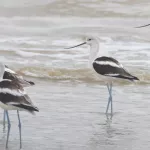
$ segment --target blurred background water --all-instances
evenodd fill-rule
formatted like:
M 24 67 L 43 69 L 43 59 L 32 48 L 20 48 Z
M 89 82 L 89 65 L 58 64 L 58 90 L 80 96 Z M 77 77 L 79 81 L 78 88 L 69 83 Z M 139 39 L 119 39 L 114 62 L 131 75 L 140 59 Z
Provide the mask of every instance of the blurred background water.
M 26 113 L 21 112 L 23 127 L 23 149 L 46 150 L 44 149 L 71 150 L 95 150 L 103 149 L 107 150 L 112 149 L 118 150 L 122 149 L 129 150 L 150 149 L 149 130 L 150 110 L 148 109 L 150 96 L 149 92 L 150 86 L 150 59 L 150 27 L 138 29 L 134 27 L 150 23 L 149 0 L 138 0 L 134 1 L 128 0 L 31 0 L 0 0 L 0 60 L 13 69 L 36 83 L 36 86 L 26 89 L 40 111 L 36 116 L 31 116 Z M 140 78 L 140 82 L 134 83 L 119 82 L 115 85 L 113 93 L 114 95 L 114 110 L 115 114 L 111 123 L 106 118 L 104 114 L 107 101 L 107 90 L 102 80 L 89 66 L 89 46 L 84 46 L 69 50 L 64 49 L 64 48 L 78 44 L 84 41 L 88 35 L 97 35 L 100 39 L 101 45 L 100 50 L 107 52 L 122 63 L 132 74 Z M 11 114 L 12 125 L 9 149 L 16 149 L 19 137 L 17 127 L 16 112 L 12 111 Z M 5 133 L 0 135 L 1 143 L 0 141 L 1 149 L 5 148 Z M 3 130 L 1 125 L 1 127 L 1 133 Z

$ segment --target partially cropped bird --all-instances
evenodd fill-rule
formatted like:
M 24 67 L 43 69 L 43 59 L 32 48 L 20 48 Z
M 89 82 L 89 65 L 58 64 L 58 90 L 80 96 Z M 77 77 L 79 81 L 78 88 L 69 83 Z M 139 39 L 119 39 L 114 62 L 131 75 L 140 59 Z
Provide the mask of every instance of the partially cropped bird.
M 31 86 L 36 84 L 34 82 L 25 80 L 22 76 L 19 75 L 14 71 L 7 66 L 5 64 L 5 69 L 3 77 L 3 79 L 8 79 L 16 82 L 22 86 L 25 87 Z M 3 125 L 5 125 L 5 110 L 4 110 Z
M 1 62 L 0 65 L 0 107 L 4 109 L 5 110 L 4 115 L 4 119 L 5 117 L 5 113 L 7 118 L 8 124 L 8 131 L 7 136 L 6 147 L 8 147 L 9 134 L 11 125 L 10 122 L 8 112 L 8 110 L 17 110 L 18 119 L 19 123 L 20 143 L 20 148 L 22 147 L 21 132 L 21 123 L 19 113 L 19 111 L 27 111 L 33 114 L 34 114 L 35 111 L 39 111 L 37 107 L 35 107 L 31 101 L 30 97 L 27 95 L 24 89 L 24 87 L 29 86 L 34 84 L 33 82 L 25 80 L 16 73 L 3 64 Z

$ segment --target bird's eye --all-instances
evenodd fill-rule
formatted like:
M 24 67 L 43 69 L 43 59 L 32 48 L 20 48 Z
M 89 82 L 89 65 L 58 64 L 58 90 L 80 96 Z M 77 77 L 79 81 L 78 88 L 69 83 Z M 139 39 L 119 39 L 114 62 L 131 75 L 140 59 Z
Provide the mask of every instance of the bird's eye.
M 88 39 L 88 41 L 91 41 L 93 39 Z

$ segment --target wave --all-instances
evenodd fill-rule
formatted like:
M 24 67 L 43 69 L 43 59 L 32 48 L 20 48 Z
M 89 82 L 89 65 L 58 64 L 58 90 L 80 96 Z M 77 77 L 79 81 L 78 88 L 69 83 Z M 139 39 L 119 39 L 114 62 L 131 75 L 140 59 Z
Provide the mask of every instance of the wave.
M 60 81 L 64 81 L 64 80 L 81 82 L 97 84 L 100 84 L 104 83 L 104 79 L 103 76 L 98 75 L 94 70 L 87 68 L 75 68 L 77 69 L 71 68 L 66 69 L 62 68 L 51 68 L 33 67 L 25 67 L 18 70 L 17 71 L 19 74 L 30 77 L 35 78 L 39 78 L 44 80 L 45 79 L 52 80 L 56 81 L 56 80 Z M 150 84 L 150 75 L 148 72 L 144 72 L 138 71 L 134 70 L 136 71 L 132 71 L 132 74 L 137 76 L 137 77 L 141 80 L 135 83 L 137 84 L 143 85 L 147 84 Z M 132 84 L 126 80 L 116 80 L 116 83 L 120 85 L 128 84 Z
M 52 0 L 48 2 L 46 1 L 33 1 L 29 3 L 24 0 L 24 2 L 20 3 L 17 2 L 19 1 L 14 0 L 14 2 L 6 5 L 1 5 L 0 9 L 1 15 L 12 16 L 18 16 L 18 14 L 21 16 L 28 16 L 26 15 L 35 16 L 43 16 L 58 15 L 62 16 L 64 15 L 68 15 L 73 16 L 71 15 L 77 16 L 81 16 L 88 17 L 86 16 L 95 17 L 105 17 L 109 16 L 120 17 L 132 17 L 139 16 L 139 12 L 140 13 L 140 17 L 145 17 L 149 16 L 149 1 L 147 0 L 144 4 L 142 0 L 139 1 L 133 5 L 132 2 L 128 1 L 122 1 L 124 2 L 118 1 L 109 1 L 111 2 L 105 1 L 92 1 L 86 2 L 82 0 L 78 0 L 78 2 L 75 1 L 77 0 L 72 0 L 71 2 L 67 0 L 62 1 Z M 143 11 L 143 6 L 145 9 L 144 13 Z

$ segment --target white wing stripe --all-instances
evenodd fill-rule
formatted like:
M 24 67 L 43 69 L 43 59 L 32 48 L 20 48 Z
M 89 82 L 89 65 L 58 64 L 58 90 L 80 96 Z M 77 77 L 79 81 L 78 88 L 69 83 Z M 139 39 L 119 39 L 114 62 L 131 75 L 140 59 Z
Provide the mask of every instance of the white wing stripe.
M 121 66 L 113 62 L 107 61 L 93 61 L 97 64 L 102 65 L 109 65 L 113 67 L 121 68 Z
M 119 76 L 121 74 L 113 73 L 115 74 L 111 73 L 109 74 L 105 74 L 103 75 L 110 76 Z
M 23 92 L 19 90 L 20 91 L 14 90 L 12 90 L 8 88 L 0 88 L 0 93 L 8 94 L 6 93 L 16 96 L 24 96 L 25 92 Z
M 10 69 L 5 67 L 5 71 L 10 72 L 8 73 L 17 74 L 12 70 Z
M 17 102 L 8 102 L 7 105 L 20 105 L 21 104 L 26 106 L 30 106 L 34 107 L 30 104 L 20 103 L 19 101 Z

